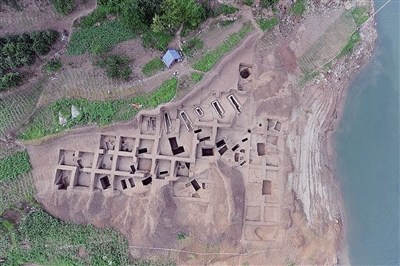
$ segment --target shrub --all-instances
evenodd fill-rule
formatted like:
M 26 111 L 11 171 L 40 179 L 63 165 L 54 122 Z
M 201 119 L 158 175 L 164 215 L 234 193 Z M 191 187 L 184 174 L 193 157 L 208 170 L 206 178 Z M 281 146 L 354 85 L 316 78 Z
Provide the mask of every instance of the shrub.
M 107 57 L 107 58 L 99 60 L 96 64 L 100 67 L 104 68 L 106 69 L 106 73 L 109 78 L 118 79 L 128 79 L 132 72 L 132 71 L 129 65 L 130 61 L 128 57 L 119 55 L 111 55 Z
M 305 9 L 305 4 L 304 0 L 298 0 L 294 3 L 293 8 L 293 13 L 300 16 L 304 13 Z
M 351 54 L 354 49 L 355 45 L 361 41 L 361 36 L 359 32 L 357 31 L 350 36 L 350 37 L 347 43 L 343 49 L 341 51 L 338 56 L 338 57 L 342 57 L 348 54 Z
M 100 23 L 106 20 L 107 16 L 108 10 L 106 7 L 99 5 L 101 6 L 98 6 L 96 10 L 95 10 L 90 14 L 86 16 L 81 18 L 79 21 L 79 27 L 84 28 L 88 28 L 93 26 L 97 23 L 99 22 Z
M 172 41 L 173 37 L 169 34 L 164 33 L 160 32 L 154 32 L 150 30 L 149 30 L 142 36 L 143 42 L 143 46 L 147 48 L 153 48 L 158 50 L 163 51 L 167 48 L 168 48 L 169 43 Z
M 59 59 L 53 59 L 55 60 L 51 60 L 46 63 L 45 68 L 48 72 L 55 72 L 61 69 L 62 65 L 61 60 Z
M 356 7 L 352 9 L 352 15 L 355 22 L 357 26 L 361 26 L 369 17 L 368 11 L 366 7 Z
M 196 37 L 191 39 L 189 39 L 184 45 L 183 43 L 182 49 L 185 55 L 192 56 L 194 52 L 198 51 L 202 49 L 204 45 L 204 42 L 200 39 Z
M 225 4 L 222 4 L 215 9 L 214 14 L 216 16 L 223 14 L 225 15 L 232 14 L 236 13 L 239 9 L 233 6 Z
M 1 77 L 0 78 L 0 91 L 8 88 L 18 86 L 22 78 L 20 74 L 16 72 L 12 72 L 6 74 Z
M 254 0 L 243 0 L 243 2 L 242 3 L 246 5 L 251 6 L 254 4 Z
M 143 66 L 142 71 L 144 75 L 149 76 L 153 75 L 154 73 L 163 69 L 164 69 L 164 64 L 161 59 L 157 58 L 155 58 L 151 60 Z
M 195 84 L 202 80 L 202 79 L 204 75 L 203 73 L 202 73 L 195 72 L 191 73 L 191 81 Z
M 30 171 L 31 167 L 29 160 L 29 157 L 26 151 L 22 152 L 17 152 L 4 158 L 0 160 L 0 181 L 7 180 L 11 180 L 15 178 L 19 175 L 26 173 Z
M 66 15 L 72 12 L 75 7 L 75 0 L 50 0 L 57 12 L 61 14 Z
M 275 5 L 279 0 L 260 0 L 260 3 L 261 7 L 266 8 L 268 8 Z
M 259 18 L 258 23 L 260 27 L 263 31 L 267 31 L 271 29 L 277 25 L 279 24 L 278 19 L 275 17 L 274 17 L 270 19 L 260 19 Z
M 33 32 L 29 34 L 26 33 L 18 35 L 10 35 L 0 39 L 0 71 L 3 70 L 14 69 L 22 66 L 26 66 L 32 64 L 35 59 L 35 55 L 43 55 L 49 52 L 51 46 L 55 41 L 57 37 L 58 33 L 55 31 L 49 30 L 47 31 Z
M 92 26 L 88 28 L 82 28 L 76 31 L 72 34 L 70 42 L 68 45 L 67 52 L 71 55 L 78 55 L 86 53 L 101 54 L 108 51 L 115 45 L 123 41 L 131 39 L 135 37 L 135 33 L 120 21 L 116 20 L 117 21 L 107 21 L 103 23 L 99 26 Z

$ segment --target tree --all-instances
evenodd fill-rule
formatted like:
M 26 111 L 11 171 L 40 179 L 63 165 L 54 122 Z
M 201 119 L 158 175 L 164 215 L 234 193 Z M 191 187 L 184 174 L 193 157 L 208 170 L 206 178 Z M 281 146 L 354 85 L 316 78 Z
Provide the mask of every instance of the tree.
M 156 32 L 174 31 L 178 28 L 183 24 L 187 24 L 189 26 L 193 28 L 197 26 L 203 20 L 205 16 L 205 12 L 202 6 L 198 4 L 193 0 L 164 0 L 161 6 L 161 10 L 160 14 L 156 14 L 153 19 L 152 29 Z
M 269 8 L 271 6 L 276 5 L 274 4 L 278 3 L 279 0 L 261 0 L 260 3 L 263 8 Z
M 21 80 L 21 76 L 19 73 L 15 72 L 10 72 L 12 73 L 8 73 L 1 77 L 0 78 L 0 90 L 12 87 L 17 86 Z

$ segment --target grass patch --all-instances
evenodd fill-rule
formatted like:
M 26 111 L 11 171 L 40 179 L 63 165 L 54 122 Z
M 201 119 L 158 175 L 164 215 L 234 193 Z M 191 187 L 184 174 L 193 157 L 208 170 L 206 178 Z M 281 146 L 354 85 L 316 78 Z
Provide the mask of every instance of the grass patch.
M 320 73 L 319 71 L 311 71 L 313 72 L 308 72 L 304 73 L 304 75 L 300 78 L 299 83 L 298 81 L 300 87 L 302 87 L 309 82 L 315 79 Z
M 183 44 L 182 49 L 184 54 L 188 56 L 192 56 L 195 52 L 201 50 L 204 46 L 204 42 L 199 38 L 195 37 L 190 39 L 185 43 Z
M 338 58 L 339 58 L 352 53 L 355 47 L 361 40 L 361 36 L 359 32 L 357 31 L 350 36 L 350 37 L 347 43 L 343 49 L 341 51 L 338 56 Z
M 203 73 L 193 72 L 191 74 L 191 80 L 193 83 L 194 84 L 195 84 L 202 80 L 202 79 L 204 75 Z
M 74 10 L 75 6 L 75 0 L 50 0 L 56 11 L 61 14 L 66 15 L 70 13 Z
M 18 137 L 24 140 L 28 140 L 40 138 L 48 135 L 57 133 L 69 128 L 80 125 L 96 124 L 100 126 L 106 125 L 120 121 L 126 121 L 133 118 L 139 110 L 133 107 L 132 104 L 137 104 L 142 105 L 142 108 L 154 108 L 161 104 L 172 100 L 176 93 L 177 87 L 177 79 L 173 78 L 165 81 L 157 90 L 146 94 L 130 98 L 107 101 L 91 101 L 84 99 L 60 99 L 48 106 L 43 108 L 36 113 L 33 119 Z M 81 111 L 78 117 L 72 119 L 70 111 L 72 104 Z M 62 127 L 58 122 L 60 112 L 68 121 L 66 125 Z
M 84 17 L 80 18 L 79 23 L 79 27 L 84 28 L 88 28 L 93 26 L 97 23 L 101 23 L 107 19 L 107 15 L 109 12 L 108 8 L 102 5 L 99 5 L 93 12 L 88 15 Z
M 254 0 L 243 0 L 242 2 L 244 5 L 251 6 L 254 4 Z
M 96 63 L 96 65 L 106 70 L 107 77 L 114 79 L 128 79 L 132 72 L 132 71 L 129 65 L 130 61 L 130 60 L 127 56 L 119 55 L 109 55 L 109 56 L 100 60 Z
M 28 156 L 27 152 L 17 152 L 4 158 L 0 160 L 0 181 L 9 180 L 15 179 L 18 176 L 22 174 L 26 173 L 30 171 L 31 167 L 29 160 L 29 156 Z
M 303 0 L 297 0 L 293 5 L 292 9 L 293 13 L 300 16 L 304 13 L 305 9 L 305 1 Z
M 215 49 L 211 51 L 206 53 L 201 59 L 194 63 L 193 68 L 200 71 L 206 72 L 210 70 L 221 58 L 235 47 L 253 28 L 250 24 L 246 24 L 237 32 L 230 35 L 227 40 L 226 40 Z
M 55 60 L 51 60 L 46 63 L 44 67 L 46 71 L 51 72 L 55 72 L 61 69 L 62 65 L 61 60 L 59 59 L 53 59 Z
M 365 7 L 354 7 L 351 12 L 352 14 L 352 16 L 357 26 L 361 26 L 369 17 L 369 13 L 367 8 Z
M 221 4 L 221 5 L 217 7 L 214 11 L 214 16 L 217 16 L 222 14 L 227 15 L 236 13 L 239 9 L 233 6 L 226 4 Z
M 39 208 L 28 215 L 25 214 L 18 227 L 14 228 L 13 224 L 2 222 L 1 229 L 9 236 L 11 247 L 6 254 L 6 265 L 21 265 L 31 263 L 43 265 L 128 265 L 135 262 L 129 260 L 128 242 L 119 234 L 111 229 L 98 229 L 91 225 L 80 225 L 62 221 L 53 217 Z M 84 249 L 86 254 L 85 258 L 78 256 L 79 249 Z M 27 244 L 30 248 L 25 248 Z
M 160 58 L 155 58 L 151 60 L 142 67 L 142 71 L 145 76 L 151 76 L 155 73 L 159 71 L 164 69 L 165 65 L 164 64 Z
M 99 54 L 109 51 L 112 47 L 121 42 L 131 39 L 135 38 L 135 33 L 119 20 L 113 21 L 107 21 L 103 23 L 99 26 L 92 26 L 88 28 L 82 28 L 76 31 L 72 34 L 70 42 L 67 49 L 68 54 L 73 55 L 78 55 L 86 53 Z
M 148 30 L 142 37 L 143 42 L 143 46 L 147 48 L 151 48 L 163 51 L 167 48 L 168 48 L 169 43 L 171 42 L 173 38 L 170 34 L 166 34 L 161 32 L 153 32 L 152 30 Z
M 257 21 L 262 31 L 267 31 L 273 28 L 277 25 L 279 24 L 278 18 L 274 17 L 270 19 L 260 19 Z

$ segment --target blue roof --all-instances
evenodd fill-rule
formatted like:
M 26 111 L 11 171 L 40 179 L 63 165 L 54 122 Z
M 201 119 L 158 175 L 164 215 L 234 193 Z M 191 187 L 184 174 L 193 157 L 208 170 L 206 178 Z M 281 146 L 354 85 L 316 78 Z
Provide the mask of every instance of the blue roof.
M 167 65 L 165 66 L 169 67 L 173 64 L 175 60 L 180 60 L 181 58 L 180 54 L 174 49 L 168 49 L 164 56 L 163 55 L 162 61 Z

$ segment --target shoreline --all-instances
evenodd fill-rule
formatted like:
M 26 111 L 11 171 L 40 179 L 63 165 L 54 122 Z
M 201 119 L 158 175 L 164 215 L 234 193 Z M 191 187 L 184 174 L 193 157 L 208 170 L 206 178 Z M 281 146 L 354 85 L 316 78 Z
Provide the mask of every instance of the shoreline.
M 341 222 L 337 254 L 339 265 L 351 265 L 350 260 L 348 247 L 348 243 L 346 239 L 346 235 L 348 231 L 348 219 L 343 194 L 342 186 L 337 168 L 336 137 L 340 124 L 344 116 L 348 94 L 352 84 L 360 73 L 370 64 L 373 59 L 377 45 L 377 30 L 375 16 L 375 5 L 373 0 L 370 0 L 370 9 L 372 14 L 374 14 L 372 18 L 360 27 L 359 31 L 365 34 L 366 32 L 373 38 L 373 42 L 368 42 L 365 40 L 358 46 L 351 56 L 351 57 L 361 49 L 364 48 L 366 44 L 372 44 L 371 48 L 368 52 L 363 54 L 362 61 L 363 61 L 359 68 L 350 74 L 345 85 L 342 89 L 338 98 L 338 104 L 333 112 L 334 118 L 331 123 L 332 129 L 327 132 L 327 153 L 330 163 L 329 167 L 332 172 L 335 184 L 337 186 L 340 193 L 338 196 L 338 207 L 340 211 Z M 356 60 L 349 61 L 352 64 L 347 64 L 345 58 L 340 60 L 344 60 L 339 64 L 353 67 Z

